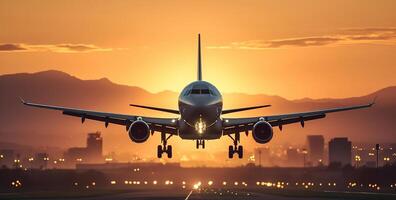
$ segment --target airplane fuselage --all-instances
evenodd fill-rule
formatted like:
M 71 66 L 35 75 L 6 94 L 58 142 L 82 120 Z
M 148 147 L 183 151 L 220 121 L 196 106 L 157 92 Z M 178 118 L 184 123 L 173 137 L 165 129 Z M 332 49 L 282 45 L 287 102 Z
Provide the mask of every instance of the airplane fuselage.
M 179 97 L 178 104 L 180 113 L 179 128 L 179 136 L 183 139 L 189 139 L 193 140 L 198 139 L 203 139 L 207 140 L 220 138 L 222 135 L 222 121 L 220 117 L 221 115 L 223 104 L 221 95 L 215 86 L 205 81 L 194 81 L 185 87 L 182 91 Z

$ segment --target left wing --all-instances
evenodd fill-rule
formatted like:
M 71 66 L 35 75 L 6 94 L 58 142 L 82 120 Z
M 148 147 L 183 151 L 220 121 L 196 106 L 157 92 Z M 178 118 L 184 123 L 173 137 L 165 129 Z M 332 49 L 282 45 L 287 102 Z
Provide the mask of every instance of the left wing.
M 366 108 L 370 107 L 374 104 L 374 100 L 372 103 L 368 104 L 354 106 L 334 108 L 330 109 L 319 110 L 307 112 L 293 113 L 277 115 L 264 116 L 245 118 L 223 118 L 223 134 L 226 135 L 232 134 L 238 132 L 243 132 L 252 130 L 254 124 L 260 120 L 264 120 L 271 124 L 271 126 L 278 126 L 281 130 L 283 125 L 294 123 L 300 123 L 303 127 L 305 121 L 313 120 L 323 118 L 325 117 L 327 113 L 337 112 L 358 109 Z
M 62 114 L 76 117 L 80 117 L 82 123 L 87 119 L 105 122 L 105 126 L 107 127 L 109 123 L 117 124 L 119 125 L 123 125 L 128 129 L 131 123 L 139 118 L 141 116 L 119 114 L 113 113 L 102 112 L 87 110 L 72 108 L 41 104 L 26 102 L 21 98 L 21 102 L 25 105 L 35 107 L 62 111 Z M 176 135 L 178 134 L 178 127 L 177 123 L 178 119 L 176 118 L 161 118 L 145 117 L 141 117 L 143 121 L 144 121 L 150 126 L 150 130 L 155 131 L 168 133 Z

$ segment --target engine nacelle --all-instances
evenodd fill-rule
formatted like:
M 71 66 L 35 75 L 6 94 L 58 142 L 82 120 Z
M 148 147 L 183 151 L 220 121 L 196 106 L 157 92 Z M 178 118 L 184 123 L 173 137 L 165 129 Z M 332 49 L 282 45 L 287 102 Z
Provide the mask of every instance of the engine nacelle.
M 258 143 L 262 144 L 267 143 L 272 139 L 273 135 L 273 129 L 271 125 L 268 122 L 264 121 L 258 121 L 253 127 L 252 133 L 254 140 Z
M 150 134 L 150 129 L 147 123 L 141 120 L 136 120 L 138 121 L 134 121 L 130 126 L 128 132 L 130 138 L 133 142 L 140 143 L 144 142 L 149 138 Z

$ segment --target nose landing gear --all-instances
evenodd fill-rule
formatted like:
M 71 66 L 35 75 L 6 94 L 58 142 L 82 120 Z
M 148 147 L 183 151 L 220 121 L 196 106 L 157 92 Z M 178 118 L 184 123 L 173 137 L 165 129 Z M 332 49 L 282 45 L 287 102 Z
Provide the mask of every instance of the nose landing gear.
M 198 150 L 201 145 L 203 150 L 204 148 L 205 150 L 205 140 L 201 139 L 197 139 L 196 142 L 196 147 Z
M 172 135 L 170 135 L 167 137 L 166 138 L 166 133 L 161 133 L 161 139 L 162 145 L 158 145 L 157 148 L 157 156 L 158 158 L 162 158 L 162 154 L 165 153 L 166 153 L 168 158 L 172 158 L 172 147 L 171 145 L 167 145 L 167 140 L 171 138 L 169 137 L 172 137 Z
M 238 154 L 238 158 L 243 158 L 243 147 L 242 145 L 238 145 L 238 144 L 240 141 L 240 134 L 238 133 L 236 133 L 234 139 L 232 136 L 228 135 L 233 141 L 234 145 L 230 145 L 229 148 L 229 153 L 228 155 L 230 159 L 232 159 L 234 154 L 236 153 Z

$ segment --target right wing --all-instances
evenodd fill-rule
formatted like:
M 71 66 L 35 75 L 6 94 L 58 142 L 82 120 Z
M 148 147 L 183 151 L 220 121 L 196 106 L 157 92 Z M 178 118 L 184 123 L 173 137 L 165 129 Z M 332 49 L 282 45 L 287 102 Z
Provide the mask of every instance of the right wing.
M 261 105 L 261 106 L 245 107 L 233 109 L 224 110 L 223 109 L 222 114 L 226 114 L 231 113 L 243 111 L 255 109 L 267 107 L 269 107 L 272 105 Z
M 81 118 L 82 123 L 87 119 L 105 122 L 105 126 L 107 127 L 109 123 L 117 124 L 126 126 L 126 129 L 128 129 L 131 123 L 139 118 L 141 116 L 132 115 L 128 115 L 112 113 L 102 112 L 87 110 L 72 108 L 57 106 L 25 102 L 22 98 L 21 101 L 25 105 L 35 107 L 62 111 L 62 114 Z M 178 127 L 177 123 L 178 119 L 176 118 L 166 118 L 144 117 L 140 118 L 147 123 L 152 131 L 162 132 L 169 133 L 174 135 L 178 135 Z
M 302 126 L 304 126 L 304 122 L 307 121 L 323 118 L 329 113 L 359 109 L 371 107 L 374 104 L 375 100 L 371 103 L 362 105 L 343 107 L 327 109 L 304 112 L 277 115 L 263 116 L 243 118 L 223 118 L 223 133 L 226 135 L 232 134 L 238 132 L 251 131 L 254 125 L 254 124 L 261 120 L 266 121 L 272 125 L 270 126 L 278 126 L 281 130 L 283 125 L 295 123 L 301 123 Z

